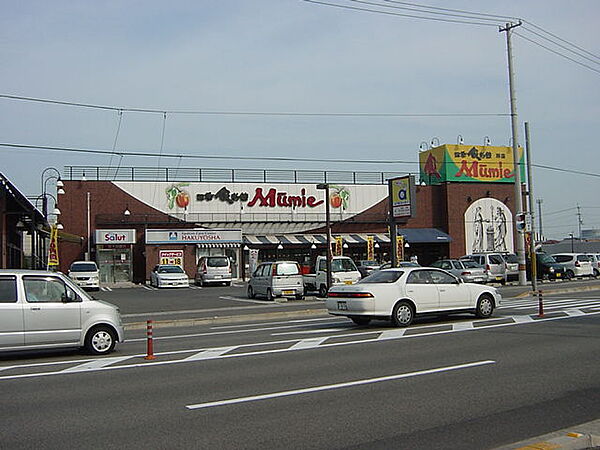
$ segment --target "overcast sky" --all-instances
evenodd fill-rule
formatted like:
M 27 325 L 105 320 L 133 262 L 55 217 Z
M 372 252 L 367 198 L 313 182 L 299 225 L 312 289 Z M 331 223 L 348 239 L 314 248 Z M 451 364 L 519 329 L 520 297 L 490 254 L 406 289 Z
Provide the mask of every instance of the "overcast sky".
M 105 1 L 39 1 L 3 2 L 0 18 L 0 94 L 60 100 L 122 107 L 197 111 L 314 112 L 419 114 L 430 113 L 510 113 L 505 34 L 494 27 L 428 21 L 318 5 L 299 0 Z M 313 158 L 313 162 L 274 163 L 261 161 L 199 160 L 160 160 L 160 166 L 263 168 L 417 172 L 419 143 L 437 137 L 441 143 L 455 144 L 460 134 L 467 144 L 481 145 L 488 135 L 493 145 L 508 145 L 511 134 L 508 116 L 460 117 L 325 117 L 206 115 L 167 115 L 162 152 L 230 156 L 271 156 Z M 558 239 L 578 230 L 576 208 L 580 204 L 584 229 L 600 228 L 600 184 L 597 143 L 600 124 L 600 59 L 578 50 L 586 60 L 525 31 L 519 32 L 595 69 L 590 70 L 516 36 L 514 46 L 520 143 L 524 143 L 523 122 L 531 123 L 533 164 L 596 174 L 592 176 L 539 168 L 534 169 L 535 198 L 543 198 L 544 235 Z M 112 150 L 119 122 L 117 112 L 0 99 L 0 143 Z M 600 55 L 600 3 L 596 0 L 483 1 L 427 0 L 426 5 L 520 17 L 595 55 Z M 41 172 L 50 165 L 62 170 L 65 165 L 117 165 L 119 158 L 0 147 L 0 169 L 27 195 L 41 192 Z M 124 112 L 116 145 L 117 150 L 160 153 L 163 115 Z M 411 164 L 322 163 L 322 159 L 415 161 Z M 124 157 L 120 166 L 158 166 L 158 159 Z M 344 6 L 385 9 L 346 0 L 323 0 Z M 411 14 L 407 11 L 386 9 L 391 12 Z

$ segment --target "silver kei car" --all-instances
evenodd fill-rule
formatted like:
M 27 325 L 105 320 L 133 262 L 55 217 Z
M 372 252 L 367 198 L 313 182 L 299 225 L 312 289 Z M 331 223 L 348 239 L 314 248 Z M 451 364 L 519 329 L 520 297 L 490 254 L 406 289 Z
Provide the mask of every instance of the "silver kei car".
M 442 259 L 431 264 L 431 266 L 443 269 L 460 278 L 465 282 L 478 283 L 486 283 L 488 279 L 488 275 L 485 268 L 474 261 L 466 259 L 462 260 L 458 259 Z

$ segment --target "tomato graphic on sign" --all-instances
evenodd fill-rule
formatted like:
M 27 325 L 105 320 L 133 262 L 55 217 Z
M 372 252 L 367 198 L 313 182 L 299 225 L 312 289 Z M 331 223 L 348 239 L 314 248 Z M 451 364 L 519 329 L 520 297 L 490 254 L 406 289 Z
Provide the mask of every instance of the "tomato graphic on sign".
M 170 187 L 166 189 L 167 203 L 169 209 L 173 209 L 175 206 L 175 204 L 180 208 L 186 209 L 189 204 L 190 200 L 190 196 L 182 187 L 190 185 L 187 183 L 178 183 L 180 184 L 175 184 Z
M 350 196 L 349 191 L 345 188 L 341 186 L 331 185 L 330 188 L 331 191 L 329 200 L 332 208 L 340 208 L 344 210 L 348 209 L 348 203 Z

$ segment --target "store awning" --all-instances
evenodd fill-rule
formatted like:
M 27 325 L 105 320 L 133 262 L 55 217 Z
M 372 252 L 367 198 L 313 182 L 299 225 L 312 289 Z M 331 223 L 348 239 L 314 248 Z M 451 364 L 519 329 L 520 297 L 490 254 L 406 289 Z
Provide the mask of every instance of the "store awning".
M 244 235 L 243 238 L 245 244 L 257 246 L 266 245 L 297 245 L 299 246 L 317 244 L 326 244 L 326 234 L 287 234 L 285 235 Z M 404 235 L 407 242 L 412 243 L 426 243 L 430 244 L 451 242 L 452 238 L 447 234 L 437 229 L 431 228 L 417 228 L 413 229 L 402 229 L 398 230 L 398 234 Z M 389 243 L 390 239 L 387 234 L 379 233 L 375 234 L 365 233 L 333 233 L 331 238 L 340 237 L 348 244 L 366 244 L 370 235 L 374 238 L 375 242 L 382 243 Z
M 198 248 L 221 248 L 225 247 L 232 248 L 240 247 L 242 245 L 239 243 L 199 243 L 201 244 L 197 244 Z

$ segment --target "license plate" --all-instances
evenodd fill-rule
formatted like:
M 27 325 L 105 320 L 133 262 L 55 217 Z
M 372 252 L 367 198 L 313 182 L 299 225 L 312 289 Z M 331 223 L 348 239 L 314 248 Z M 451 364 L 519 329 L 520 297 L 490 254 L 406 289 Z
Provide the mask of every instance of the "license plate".
M 220 275 L 215 275 L 214 279 L 215 277 L 215 279 L 219 279 L 223 277 Z
M 281 294 L 286 295 L 294 295 L 295 292 L 292 290 L 285 290 L 281 292 L 283 293 Z
M 557 279 L 559 277 L 561 277 L 561 273 L 557 273 L 556 275 Z
M 347 303 L 344 301 L 338 301 L 337 304 L 338 310 L 347 310 Z
M 351 282 L 353 281 L 347 280 L 343 282 L 347 285 L 351 285 L 353 283 Z

